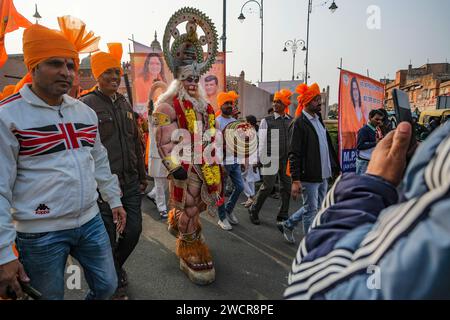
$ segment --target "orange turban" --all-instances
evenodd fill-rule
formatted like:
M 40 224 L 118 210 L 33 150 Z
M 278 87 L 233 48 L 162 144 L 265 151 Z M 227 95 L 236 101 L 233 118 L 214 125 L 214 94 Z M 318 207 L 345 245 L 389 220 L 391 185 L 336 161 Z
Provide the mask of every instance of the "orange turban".
M 23 43 L 24 61 L 29 71 L 33 70 L 38 64 L 52 57 L 61 57 L 73 59 L 77 70 L 79 65 L 79 59 L 78 52 L 75 47 L 60 31 L 52 30 L 40 25 L 35 24 L 25 30 L 23 36 Z
M 219 108 L 221 108 L 225 103 L 230 102 L 234 105 L 237 100 L 239 97 L 239 95 L 234 91 L 231 91 L 227 92 L 222 92 L 218 94 L 217 99 L 217 103 Z
M 119 68 L 123 74 L 121 66 L 121 61 L 123 53 L 122 43 L 108 43 L 109 53 L 101 52 L 94 54 L 91 58 L 91 65 L 93 76 L 97 79 L 107 70 L 113 68 Z
M 290 90 L 286 89 L 283 89 L 275 93 L 274 97 L 274 101 L 281 101 L 282 104 L 286 107 L 285 111 L 288 115 L 289 113 L 289 107 L 291 104 L 291 99 L 292 93 Z
M 95 37 L 93 32 L 86 32 L 84 23 L 77 18 L 70 16 L 58 17 L 58 22 L 61 31 L 49 29 L 41 25 L 35 24 L 25 30 L 23 36 L 23 42 L 24 62 L 30 72 L 33 69 L 40 63 L 52 57 L 56 57 L 73 58 L 77 70 L 79 66 L 79 53 L 90 53 L 98 50 L 99 37 Z M 14 92 L 18 92 L 24 85 L 31 82 L 31 76 L 28 74 L 17 84 Z
M 306 106 L 316 97 L 321 94 L 320 88 L 319 87 L 317 83 L 315 83 L 308 87 L 306 84 L 301 84 L 297 86 L 296 91 L 299 95 L 297 99 L 298 101 L 298 107 L 295 115 L 296 117 L 300 116 L 305 106 Z
M 290 99 L 292 95 L 292 93 L 290 90 L 286 89 L 283 89 L 275 93 L 274 97 L 274 101 L 280 100 L 287 108 L 291 103 L 291 101 Z

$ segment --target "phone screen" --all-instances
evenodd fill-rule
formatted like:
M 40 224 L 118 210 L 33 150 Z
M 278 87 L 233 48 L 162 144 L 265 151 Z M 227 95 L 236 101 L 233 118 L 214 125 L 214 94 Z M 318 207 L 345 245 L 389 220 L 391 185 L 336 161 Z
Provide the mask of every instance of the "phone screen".
M 414 146 L 416 144 L 415 131 L 415 125 L 413 122 L 410 104 L 408 95 L 403 91 L 394 88 L 393 94 L 397 123 L 398 125 L 402 122 L 408 122 L 412 125 L 413 131 L 412 133 L 410 146 Z
M 395 89 L 394 96 L 394 101 L 397 121 L 398 123 L 406 121 L 412 124 L 413 121 L 412 116 L 408 95 L 404 92 L 400 90 Z

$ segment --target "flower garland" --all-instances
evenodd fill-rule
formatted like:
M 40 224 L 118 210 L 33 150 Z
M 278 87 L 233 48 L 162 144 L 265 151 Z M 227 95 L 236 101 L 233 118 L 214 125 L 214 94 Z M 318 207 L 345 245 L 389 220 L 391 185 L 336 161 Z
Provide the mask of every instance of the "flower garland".
M 185 114 L 187 122 L 188 131 L 192 134 L 196 133 L 197 129 L 195 125 L 196 120 L 197 120 L 195 112 L 192 108 L 188 108 L 185 110 Z
M 216 186 L 220 184 L 221 182 L 221 174 L 219 166 L 217 164 L 211 165 L 205 164 L 202 166 L 202 170 L 205 177 L 206 182 L 208 186 Z M 209 115 L 208 113 L 208 119 L 209 129 L 212 130 L 212 136 L 214 137 L 216 132 L 215 127 L 215 117 L 214 113 L 210 113 Z
M 208 118 L 209 122 L 209 128 L 211 131 L 212 136 L 215 136 L 216 131 L 215 126 L 215 115 L 213 114 L 209 114 Z
M 219 165 L 215 164 L 211 165 L 207 164 L 203 164 L 201 167 L 202 172 L 210 194 L 214 194 L 216 197 L 216 205 L 218 206 L 222 205 L 224 200 L 218 192 L 221 182 L 221 173 Z M 193 134 L 197 133 L 198 129 L 196 125 L 197 119 L 195 109 L 187 107 L 184 111 L 187 123 L 187 128 L 190 133 Z M 215 128 L 215 114 L 208 114 L 208 125 L 212 132 L 212 136 L 214 136 L 216 131 Z
M 214 165 L 204 164 L 202 166 L 202 171 L 204 175 L 206 182 L 208 186 L 215 186 L 220 184 L 221 182 L 221 178 L 220 169 L 218 165 Z

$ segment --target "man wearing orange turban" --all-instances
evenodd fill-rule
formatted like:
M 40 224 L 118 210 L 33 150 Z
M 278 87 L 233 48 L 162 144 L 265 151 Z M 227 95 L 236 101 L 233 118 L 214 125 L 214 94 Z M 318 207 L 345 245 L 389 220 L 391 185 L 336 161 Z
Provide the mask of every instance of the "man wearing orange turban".
M 220 92 L 217 97 L 217 105 L 219 109 L 215 114 L 216 118 L 220 116 L 222 113 L 222 108 L 226 103 L 230 103 L 232 109 L 234 108 L 239 97 L 239 95 L 234 91 L 230 91 L 228 92 Z M 232 112 L 230 115 L 234 114 Z
M 285 107 L 285 112 L 286 114 L 290 114 L 289 107 L 291 105 L 291 101 L 292 93 L 290 90 L 286 89 L 282 89 L 274 94 L 274 101 L 280 101 Z
M 127 213 L 127 223 L 123 235 L 118 240 L 115 225 L 109 203 L 99 198 L 98 204 L 104 223 L 110 237 L 118 280 L 118 287 L 113 299 L 122 300 L 127 300 L 127 277 L 123 265 L 134 250 L 138 242 L 142 228 L 141 193 L 147 188 L 147 178 L 145 168 L 144 153 L 142 148 L 140 131 L 138 129 L 136 117 L 131 106 L 124 96 L 118 92 L 123 72 L 121 67 L 122 47 L 120 43 L 108 43 L 109 52 L 99 52 L 91 56 L 91 67 L 94 76 L 97 80 L 98 86 L 93 90 L 79 99 L 89 106 L 96 112 L 99 119 L 99 130 L 102 143 L 107 150 L 112 173 L 118 176 L 121 189 L 123 193 L 121 200 Z
M 97 204 L 98 192 L 110 205 L 117 224 L 117 231 L 122 233 L 126 223 L 126 215 L 120 199 L 121 192 L 116 175 L 111 174 L 107 153 L 100 140 L 97 116 L 89 107 L 67 95 L 72 85 L 79 60 L 77 44 L 84 39 L 84 29 L 79 33 L 80 37 L 69 38 L 75 24 L 69 24 L 65 31 L 54 31 L 39 25 L 34 25 L 25 30 L 23 38 L 24 61 L 31 75 L 31 85 L 25 83 L 20 91 L 2 102 L 0 112 L 0 175 L 0 209 L 0 298 L 4 297 L 8 285 L 20 298 L 22 294 L 18 280 L 28 282 L 42 294 L 42 299 L 64 299 L 64 270 L 69 253 L 75 257 L 83 267 L 90 290 L 86 299 L 109 299 L 118 287 L 111 246 Z M 13 246 L 16 242 L 20 262 L 14 253 Z
M 287 112 L 292 94 L 289 90 L 284 89 L 275 93 L 273 104 L 274 113 L 262 119 L 259 131 L 259 154 L 262 164 L 267 166 L 260 171 L 263 177 L 263 182 L 257 194 L 254 202 L 249 208 L 250 219 L 252 223 L 258 225 L 260 224 L 259 213 L 268 196 L 270 195 L 275 185 L 277 176 L 279 176 L 281 205 L 276 219 L 277 223 L 288 219 L 288 214 L 290 202 L 290 196 L 291 184 L 290 179 L 287 175 L 288 150 L 289 146 L 288 141 L 288 134 L 289 128 L 292 118 Z M 274 132 L 278 132 L 278 140 L 273 140 Z M 279 154 L 275 154 L 276 147 Z
M 298 101 L 298 107 L 295 115 L 296 117 L 300 116 L 302 112 L 306 105 L 307 105 L 314 99 L 321 94 L 320 89 L 317 83 L 315 83 L 308 87 L 306 84 L 301 84 L 297 86 L 296 91 L 299 95 L 297 99 Z
M 227 202 L 221 205 L 218 210 L 219 218 L 218 224 L 222 229 L 227 231 L 232 230 L 231 224 L 236 225 L 239 223 L 237 217 L 233 212 L 238 199 L 244 188 L 240 166 L 234 154 L 229 155 L 227 154 L 224 160 L 224 168 L 234 187 L 232 192 Z M 222 133 L 229 124 L 238 121 L 233 116 L 233 112 L 235 104 L 239 97 L 239 95 L 234 91 L 227 92 L 222 92 L 218 94 L 217 101 L 218 106 L 222 112 L 216 119 L 216 126 Z
M 103 52 L 99 52 L 94 54 L 91 58 L 91 63 L 92 73 L 97 81 L 103 73 L 109 69 L 119 69 L 122 75 L 123 71 L 121 65 L 121 61 L 123 53 L 122 43 L 108 43 L 109 53 Z
M 293 231 L 298 222 L 303 219 L 304 234 L 307 233 L 318 210 L 326 194 L 328 185 L 328 179 L 340 172 L 336 151 L 335 151 L 329 134 L 320 116 L 322 100 L 319 87 L 316 83 L 309 87 L 303 84 L 298 87 L 296 91 L 300 94 L 298 98 L 299 106 L 296 113 L 296 118 L 290 128 L 290 139 L 289 158 L 292 181 L 292 187 L 291 194 L 295 200 L 303 191 L 303 207 L 292 215 L 289 219 L 281 223 L 280 231 L 282 231 L 285 239 L 291 243 L 295 243 Z

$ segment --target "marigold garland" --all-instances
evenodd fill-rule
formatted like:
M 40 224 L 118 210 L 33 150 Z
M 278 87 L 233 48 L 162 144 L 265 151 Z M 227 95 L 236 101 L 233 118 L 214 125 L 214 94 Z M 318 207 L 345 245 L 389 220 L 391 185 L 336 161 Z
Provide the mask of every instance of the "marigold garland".
M 203 164 L 201 168 L 207 185 L 210 187 L 219 185 L 221 182 L 221 177 L 220 166 L 216 165 Z M 196 117 L 195 110 L 191 108 L 186 108 L 184 112 L 186 117 L 188 131 L 192 134 L 196 133 L 198 129 L 196 125 L 197 118 Z M 210 129 L 213 130 L 213 137 L 215 133 L 215 114 L 208 114 L 208 124 Z
M 185 114 L 187 122 L 187 125 L 189 132 L 193 134 L 196 133 L 197 129 L 195 125 L 196 119 L 197 121 L 195 111 L 192 109 L 190 108 L 185 110 Z
M 213 137 L 214 136 L 216 131 L 215 128 L 215 115 L 213 114 L 209 114 L 209 129 L 213 132 L 211 132 Z
M 203 165 L 202 166 L 202 171 L 208 186 L 212 186 L 219 185 L 221 182 L 221 178 L 220 169 L 218 165 L 211 165 L 205 164 Z

